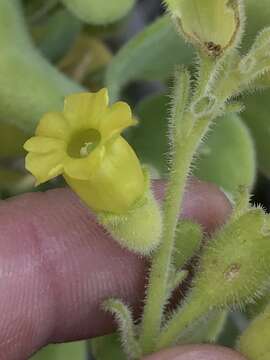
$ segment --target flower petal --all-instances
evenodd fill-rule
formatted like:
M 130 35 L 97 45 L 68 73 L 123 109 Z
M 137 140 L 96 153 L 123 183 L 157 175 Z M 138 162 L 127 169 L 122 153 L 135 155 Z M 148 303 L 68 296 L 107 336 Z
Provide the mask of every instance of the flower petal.
M 39 136 L 35 136 L 26 141 L 24 145 L 24 149 L 30 152 L 41 154 L 45 154 L 51 152 L 63 151 L 65 149 L 66 145 L 66 144 L 63 140 L 52 138 Z
M 41 136 L 49 137 L 64 140 L 68 138 L 70 133 L 70 128 L 68 123 L 63 114 L 59 112 L 52 112 L 46 114 L 42 117 L 36 130 L 36 135 Z
M 124 129 L 136 124 L 135 118 L 132 118 L 132 113 L 129 105 L 123 102 L 117 102 L 108 109 L 102 121 L 100 126 L 100 130 L 102 137 L 102 141 L 106 141 L 116 135 L 120 134 Z
M 47 181 L 59 175 L 63 172 L 63 166 L 64 152 L 52 152 L 54 153 L 43 154 L 29 153 L 26 157 L 25 162 L 25 166 L 28 171 L 31 172 L 36 179 L 37 180 L 36 185 Z
M 73 158 L 69 157 L 65 159 L 64 168 L 64 172 L 70 177 L 75 179 L 84 180 L 88 180 L 91 176 L 96 170 L 98 166 L 100 166 L 101 163 L 105 152 L 105 148 L 103 146 L 99 146 L 99 147 L 92 151 L 87 157 L 83 158 Z
M 91 128 L 98 129 L 99 127 L 100 120 L 105 112 L 109 102 L 108 93 L 107 89 L 103 89 L 96 93 L 80 93 L 71 95 L 66 97 L 65 101 L 64 110 L 64 114 L 70 125 L 74 128 Z

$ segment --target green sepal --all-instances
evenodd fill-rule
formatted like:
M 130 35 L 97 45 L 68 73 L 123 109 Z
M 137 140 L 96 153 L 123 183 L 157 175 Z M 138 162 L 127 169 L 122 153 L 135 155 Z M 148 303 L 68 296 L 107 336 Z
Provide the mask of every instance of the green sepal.
M 148 255 L 157 248 L 160 242 L 162 227 L 162 216 L 159 204 L 155 198 L 150 187 L 150 181 L 146 171 L 145 174 L 147 183 L 145 193 L 139 201 L 125 214 L 119 215 L 108 213 L 99 213 L 97 216 L 99 221 L 120 245 L 130 250 L 143 255 Z

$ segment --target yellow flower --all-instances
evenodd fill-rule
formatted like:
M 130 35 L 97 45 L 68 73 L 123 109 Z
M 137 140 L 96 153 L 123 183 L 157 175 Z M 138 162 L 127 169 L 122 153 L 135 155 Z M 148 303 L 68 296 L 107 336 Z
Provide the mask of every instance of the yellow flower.
M 118 102 L 108 107 L 108 94 L 105 88 L 96 93 L 82 93 L 71 95 L 66 98 L 63 112 L 48 113 L 43 116 L 36 130 L 36 136 L 31 138 L 25 143 L 24 147 L 29 153 L 26 158 L 26 168 L 37 178 L 37 185 L 62 174 L 69 185 L 89 207 L 96 211 L 104 211 L 121 214 L 125 212 L 144 194 L 145 188 L 144 176 L 138 159 L 133 150 L 120 134 L 126 128 L 135 124 L 129 106 L 123 102 Z

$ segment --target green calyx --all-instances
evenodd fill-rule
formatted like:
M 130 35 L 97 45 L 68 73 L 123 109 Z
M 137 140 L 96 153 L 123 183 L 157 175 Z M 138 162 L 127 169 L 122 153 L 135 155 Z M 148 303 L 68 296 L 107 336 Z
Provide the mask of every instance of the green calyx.
M 119 215 L 107 213 L 99 213 L 98 216 L 99 221 L 110 233 L 119 244 L 125 248 L 129 249 L 131 251 L 144 255 L 148 255 L 154 251 L 158 246 L 161 240 L 162 222 L 162 216 L 160 207 L 152 192 L 149 178 L 147 173 L 145 170 L 146 183 L 145 192 L 141 199 L 126 213 L 122 215 Z

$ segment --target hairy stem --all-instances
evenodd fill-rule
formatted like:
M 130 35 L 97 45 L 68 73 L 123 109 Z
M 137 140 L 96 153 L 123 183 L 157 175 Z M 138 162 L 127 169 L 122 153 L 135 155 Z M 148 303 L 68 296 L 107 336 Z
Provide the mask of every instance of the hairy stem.
M 140 340 L 141 345 L 144 353 L 149 353 L 155 350 L 157 338 L 160 332 L 163 317 L 164 307 L 167 301 L 168 287 L 170 271 L 172 264 L 172 255 L 174 250 L 175 234 L 180 208 L 181 210 L 185 187 L 194 155 L 204 135 L 208 129 L 209 124 L 212 119 L 203 117 L 195 120 L 191 112 L 186 111 L 189 97 L 189 78 L 188 73 L 184 71 L 180 75 L 179 80 L 176 85 L 175 106 L 173 110 L 172 119 L 173 152 L 172 165 L 164 206 L 164 219 L 162 243 L 156 252 L 153 257 L 151 270 L 149 278 L 149 283 L 144 311 Z M 199 91 L 199 96 L 203 91 Z M 195 102 L 197 97 L 195 95 Z

